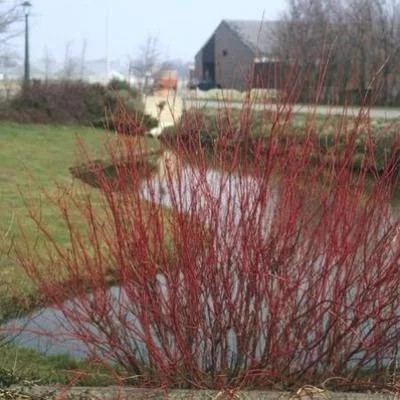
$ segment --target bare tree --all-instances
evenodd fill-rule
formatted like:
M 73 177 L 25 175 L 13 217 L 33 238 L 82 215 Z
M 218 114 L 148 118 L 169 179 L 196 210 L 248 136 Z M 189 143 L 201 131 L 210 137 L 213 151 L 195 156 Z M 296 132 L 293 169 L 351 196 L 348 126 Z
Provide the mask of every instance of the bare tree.
M 333 80 L 326 68 L 327 65 L 334 67 L 336 62 L 333 49 L 337 43 L 338 30 L 342 29 L 340 20 L 341 16 L 340 7 L 340 2 L 332 0 L 287 0 L 288 6 L 286 11 L 282 17 L 282 23 L 278 25 L 276 33 L 277 36 L 275 53 L 282 59 L 297 64 L 299 72 L 303 74 L 302 96 L 308 99 L 313 96 L 318 92 L 317 88 L 322 75 L 329 81 Z M 330 87 L 331 83 L 327 85 Z
M 63 69 L 61 73 L 63 79 L 68 80 L 70 80 L 77 76 L 79 65 L 79 60 L 72 56 L 71 53 L 71 48 L 72 44 L 71 42 L 67 42 L 65 48 L 65 52 L 64 65 Z
M 335 27 L 337 18 L 336 18 L 338 3 L 331 0 L 288 0 L 288 9 L 283 15 L 282 22 L 279 26 L 278 32 L 280 40 L 278 43 L 278 51 L 283 55 L 289 58 L 300 60 L 303 65 L 315 64 L 321 57 L 321 51 L 320 46 L 333 43 L 335 37 L 336 31 Z
M 23 30 L 19 29 L 13 29 L 16 27 L 17 23 L 21 21 L 23 17 L 22 12 L 21 3 L 17 1 L 12 2 L 5 0 L 0 0 L 0 43 L 4 44 L 12 38 L 21 34 Z
M 356 89 L 364 96 L 369 89 L 368 83 L 371 77 L 372 57 L 372 47 L 374 43 L 374 34 L 373 29 L 374 19 L 373 15 L 375 3 L 375 0 L 348 0 L 346 6 L 344 19 L 347 23 L 350 42 L 352 50 L 352 54 L 354 65 L 355 77 L 351 86 Z
M 8 101 L 12 94 L 14 88 L 15 92 L 15 86 L 13 82 L 9 78 L 9 70 L 16 67 L 20 58 L 19 54 L 4 46 L 1 50 L 0 57 L 0 63 L 3 75 L 2 86 L 4 90 L 5 99 Z
M 392 103 L 396 97 L 398 66 L 400 62 L 399 46 L 400 32 L 400 0 L 287 0 L 288 6 L 283 16 L 283 21 L 278 30 L 276 52 L 283 59 L 297 62 L 303 72 L 308 71 L 307 79 L 303 80 L 310 93 L 315 96 L 319 89 L 325 99 L 334 97 L 344 99 L 343 95 L 355 94 L 359 101 L 365 101 L 367 95 L 373 94 L 376 101 L 387 104 Z
M 143 82 L 143 90 L 145 93 L 148 89 L 150 79 L 155 79 L 163 71 L 171 67 L 171 64 L 167 61 L 162 59 L 162 52 L 158 37 L 149 35 L 147 38 L 145 43 L 139 48 L 139 57 L 129 60 L 129 76 L 135 76 Z
M 159 42 L 158 38 L 154 36 L 148 36 L 146 40 L 145 44 L 140 47 L 139 56 L 135 59 L 131 60 L 132 71 L 140 78 L 143 78 L 150 73 L 153 74 L 156 67 L 158 63 L 161 54 Z
M 353 60 L 355 67 L 357 79 L 353 79 L 353 84 L 362 96 L 370 92 L 374 94 L 374 100 L 384 104 L 394 103 L 396 95 L 395 90 L 389 90 L 389 87 L 395 88 L 399 71 L 398 66 L 400 59 L 399 49 L 400 29 L 400 2 L 396 0 L 347 0 L 344 18 L 347 20 L 349 39 L 351 44 Z
M 48 81 L 53 71 L 56 61 L 52 55 L 50 51 L 47 46 L 45 46 L 42 60 L 44 67 L 45 76 L 45 80 Z
M 3 48 L 1 52 L 0 58 L 0 62 L 4 70 L 15 67 L 18 65 L 18 61 L 20 58 L 18 54 L 14 51 L 8 48 Z
M 5 0 L 0 0 L 0 58 L 1 58 L 0 62 L 2 66 L 4 77 L 3 83 L 6 90 L 6 97 L 10 97 L 11 88 L 10 83 L 7 78 L 7 69 L 16 66 L 16 61 L 18 57 L 16 55 L 8 46 L 9 40 L 21 34 L 22 30 L 18 28 L 18 24 L 23 18 L 21 3 L 17 1 L 12 2 Z
M 396 89 L 398 86 L 398 80 L 400 57 L 400 3 L 396 0 L 374 0 L 374 8 L 373 12 L 374 18 L 374 43 L 370 51 L 372 51 L 372 57 L 375 69 L 373 79 L 377 81 L 377 86 L 381 89 L 380 94 L 381 102 L 385 104 L 392 104 L 397 96 Z
M 86 57 L 87 47 L 87 39 L 83 37 L 82 44 L 80 60 L 80 71 L 79 75 L 81 80 L 83 80 L 85 72 Z

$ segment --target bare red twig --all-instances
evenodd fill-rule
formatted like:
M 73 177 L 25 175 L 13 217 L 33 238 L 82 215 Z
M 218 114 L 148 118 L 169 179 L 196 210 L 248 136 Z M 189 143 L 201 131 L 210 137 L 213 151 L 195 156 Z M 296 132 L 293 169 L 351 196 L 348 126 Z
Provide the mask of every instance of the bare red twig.
M 115 166 L 112 178 L 99 168 L 92 170 L 100 189 L 101 207 L 90 196 L 54 198 L 70 234 L 71 245 L 66 248 L 60 247 L 33 211 L 30 215 L 49 242 L 49 257 L 40 260 L 20 256 L 22 265 L 51 303 L 63 313 L 69 324 L 70 333 L 86 344 L 97 358 L 114 361 L 136 376 L 139 384 L 173 387 L 272 387 L 278 382 L 288 386 L 306 382 L 311 384 L 332 377 L 347 377 L 352 382 L 372 371 L 371 382 L 383 382 L 400 340 L 399 222 L 389 203 L 396 171 L 394 152 L 382 174 L 373 177 L 369 174 L 371 163 L 364 161 L 356 172 L 352 166 L 361 127 L 370 123 L 361 116 L 352 124 L 345 115 L 334 122 L 333 142 L 327 152 L 322 149 L 315 114 L 304 124 L 302 132 L 290 129 L 292 116 L 289 104 L 286 112 L 255 114 L 243 108 L 237 123 L 226 108 L 216 121 L 217 135 L 206 142 L 208 127 L 201 112 L 186 115 L 178 126 L 173 148 L 165 151 L 158 161 L 156 174 L 143 174 L 143 149 L 134 141 L 121 137 L 118 144 L 109 148 L 109 155 Z M 266 118 L 264 136 L 254 137 L 252 131 L 256 118 Z M 86 229 L 84 234 L 73 225 L 72 208 L 78 209 Z M 366 146 L 365 157 L 372 159 L 375 148 L 371 139 Z M 106 274 L 111 272 L 119 288 L 110 290 Z

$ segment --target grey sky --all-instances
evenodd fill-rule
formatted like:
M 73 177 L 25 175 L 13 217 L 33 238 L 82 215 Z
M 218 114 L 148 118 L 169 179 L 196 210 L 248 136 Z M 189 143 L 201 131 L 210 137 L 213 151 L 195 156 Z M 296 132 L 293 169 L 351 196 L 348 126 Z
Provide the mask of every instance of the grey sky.
M 190 61 L 222 19 L 261 19 L 263 14 L 265 20 L 277 19 L 285 4 L 285 0 L 200 0 L 196 1 L 188 0 L 38 0 L 30 0 L 33 4 L 31 23 L 31 46 L 32 58 L 37 60 L 43 57 L 45 45 L 49 49 L 52 55 L 60 61 L 64 59 L 66 43 L 71 41 L 71 54 L 78 56 L 81 52 L 83 39 L 87 40 L 87 59 L 103 58 L 106 52 L 106 27 L 107 3 L 109 8 L 109 39 L 110 59 L 126 60 L 128 54 L 134 55 L 149 34 L 157 35 L 159 39 L 166 56 Z M 22 57 L 23 51 L 23 37 L 14 41 L 15 49 Z

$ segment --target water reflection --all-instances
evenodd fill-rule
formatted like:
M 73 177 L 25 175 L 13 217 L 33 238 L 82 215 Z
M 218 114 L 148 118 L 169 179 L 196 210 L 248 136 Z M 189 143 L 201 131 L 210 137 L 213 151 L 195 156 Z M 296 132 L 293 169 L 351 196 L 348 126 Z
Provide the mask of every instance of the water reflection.
M 257 227 L 256 238 L 265 244 L 272 228 L 272 221 L 275 216 L 279 223 L 289 217 L 283 213 L 293 209 L 292 205 L 297 203 L 297 192 L 292 193 L 284 199 L 290 203 L 282 204 L 282 188 L 274 181 L 265 182 L 239 171 L 232 173 L 185 163 L 172 152 L 165 151 L 157 161 L 157 172 L 142 180 L 137 190 L 141 198 L 153 204 L 197 215 L 218 240 L 214 265 L 224 267 L 230 264 L 244 265 L 245 259 L 245 246 L 253 238 L 237 227 L 241 223 L 250 232 Z M 293 280 L 297 286 L 288 292 L 280 291 L 278 279 L 270 279 L 268 284 L 269 294 L 256 306 L 249 302 L 248 313 L 257 313 L 263 324 L 268 325 L 270 301 L 279 296 L 288 296 L 283 301 L 299 307 L 311 307 L 320 295 L 327 303 L 337 299 L 337 290 L 345 287 L 346 291 L 339 300 L 346 309 L 346 316 L 351 320 L 354 316 L 351 307 L 356 295 L 350 284 L 343 283 L 347 278 L 345 266 L 359 268 L 356 260 L 360 255 L 343 253 L 349 258 L 343 262 L 340 244 L 344 230 L 339 226 L 335 238 L 338 247 L 329 253 L 329 245 L 315 236 L 293 242 L 293 247 L 284 242 L 288 237 L 277 235 L 266 252 L 265 259 L 258 260 L 259 265 L 266 261 L 270 270 L 264 275 L 278 275 L 283 263 L 273 257 L 287 251 L 285 265 L 289 271 L 282 280 Z M 73 326 L 57 309 L 49 308 L 33 316 L 22 335 L 18 339 L 18 343 L 54 353 L 67 351 L 71 354 L 82 357 L 91 351 L 83 344 L 89 340 L 77 340 L 76 331 L 83 336 L 93 331 L 101 339 L 102 332 L 97 332 L 90 319 L 87 326 Z M 107 295 L 108 301 L 113 304 L 110 317 L 115 328 L 128 322 L 138 333 L 141 329 L 134 316 L 137 309 L 125 293 L 126 287 L 112 288 Z M 241 286 L 240 268 L 225 268 L 231 276 L 224 294 L 226 299 L 238 297 Z M 154 287 L 159 301 L 167 304 L 170 294 L 165 291 L 164 276 L 158 274 Z M 92 306 L 82 304 L 78 298 L 63 305 L 72 313 L 85 313 Z M 367 337 L 373 321 L 368 321 L 359 326 L 359 335 Z M 228 334 L 232 355 L 237 346 L 235 331 L 229 329 Z M 256 344 L 258 354 L 264 353 L 266 337 L 262 335 Z M 315 324 L 325 324 L 329 314 L 314 314 L 323 316 L 320 321 L 314 320 Z M 343 221 L 350 224 L 358 216 L 348 214 Z M 313 332 L 311 327 L 303 341 L 312 341 Z M 207 298 L 202 298 L 201 303 L 213 308 L 212 302 Z M 318 283 L 318 279 L 326 279 L 326 285 L 321 288 Z M 126 340 L 135 341 L 133 332 Z M 327 215 L 327 223 L 335 222 Z M 90 303 L 90 296 L 81 301 Z M 299 353 L 304 354 L 304 348 L 299 348 Z M 297 268 L 288 268 L 291 262 Z M 361 246 L 357 250 L 370 250 Z M 178 275 L 175 280 L 186 279 Z M 197 258 L 194 265 L 201 265 Z M 317 233 L 324 237 L 322 229 Z M 27 321 L 16 321 L 17 325 Z M 282 326 L 287 323 L 283 317 Z M 76 321 L 85 320 L 77 317 Z M 370 235 L 377 235 L 376 231 Z M 112 333 L 118 335 L 118 331 Z
M 195 212 L 208 227 L 213 227 L 215 234 L 224 238 L 225 245 L 234 248 L 229 256 L 240 260 L 242 250 L 236 243 L 241 240 L 234 227 L 240 223 L 251 225 L 252 221 L 261 221 L 263 234 L 267 235 L 270 228 L 271 218 L 277 197 L 277 189 L 270 186 L 260 186 L 259 180 L 249 175 L 230 173 L 211 168 L 203 168 L 183 162 L 174 152 L 165 150 L 156 161 L 157 168 L 150 177 L 145 177 L 137 189 L 142 198 L 152 203 L 184 212 Z M 13 321 L 6 326 L 10 333 L 17 331 L 23 325 L 24 329 L 15 342 L 21 345 L 39 350 L 49 354 L 68 353 L 77 357 L 86 357 L 91 351 L 85 344 L 86 340 L 79 340 L 76 335 L 77 330 L 58 308 L 49 307 L 20 320 Z M 131 323 L 134 318 L 129 309 L 130 300 L 125 297 L 123 288 L 113 287 L 108 294 L 108 298 L 113 304 L 115 322 L 119 319 L 121 314 L 130 315 Z M 79 312 L 83 307 L 78 298 L 64 304 L 64 308 Z M 221 251 L 218 255 L 218 264 L 222 265 L 227 262 L 225 252 Z M 237 295 L 238 287 L 237 283 L 232 286 L 232 297 Z M 165 290 L 162 276 L 158 276 L 160 290 Z M 93 326 L 85 326 L 80 331 L 97 329 Z M 258 200 L 261 193 L 265 201 L 261 203 Z M 246 204 L 242 204 L 245 193 Z

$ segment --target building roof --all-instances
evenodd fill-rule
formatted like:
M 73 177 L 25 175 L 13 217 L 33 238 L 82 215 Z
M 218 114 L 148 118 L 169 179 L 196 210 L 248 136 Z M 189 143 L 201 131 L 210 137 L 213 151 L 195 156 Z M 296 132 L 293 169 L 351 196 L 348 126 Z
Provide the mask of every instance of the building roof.
M 278 21 L 245 20 L 223 20 L 239 37 L 243 43 L 253 50 L 256 55 L 271 55 L 274 51 L 276 35 L 276 30 L 282 22 Z

